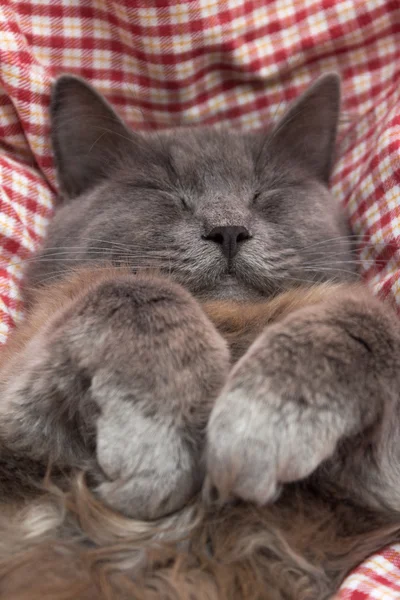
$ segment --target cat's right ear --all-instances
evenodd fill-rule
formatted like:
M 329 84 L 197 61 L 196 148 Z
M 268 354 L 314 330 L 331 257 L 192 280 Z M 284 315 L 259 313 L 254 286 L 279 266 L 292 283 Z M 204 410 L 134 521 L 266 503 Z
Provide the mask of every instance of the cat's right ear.
M 131 150 L 136 136 L 129 130 L 108 103 L 86 81 L 71 75 L 63 75 L 55 83 L 52 90 L 50 111 L 51 117 L 52 143 L 59 183 L 63 197 L 72 198 L 78 196 L 109 175 L 116 162 Z

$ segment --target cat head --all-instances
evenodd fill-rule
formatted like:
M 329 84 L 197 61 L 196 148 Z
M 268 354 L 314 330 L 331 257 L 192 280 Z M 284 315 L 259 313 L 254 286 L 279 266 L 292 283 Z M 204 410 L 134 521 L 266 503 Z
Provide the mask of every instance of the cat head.
M 258 297 L 306 282 L 328 280 L 340 280 L 353 271 L 348 231 L 339 207 L 330 194 L 328 186 L 332 165 L 340 106 L 340 82 L 337 74 L 327 74 L 316 81 L 289 109 L 273 129 L 252 133 L 216 128 L 182 128 L 170 131 L 141 134 L 130 130 L 105 100 L 83 80 L 67 75 L 58 79 L 53 89 L 51 106 L 52 140 L 63 205 L 50 228 L 48 246 L 81 248 L 81 262 L 99 257 L 99 248 L 114 261 L 129 263 L 133 270 L 150 267 L 163 270 L 200 297 Z

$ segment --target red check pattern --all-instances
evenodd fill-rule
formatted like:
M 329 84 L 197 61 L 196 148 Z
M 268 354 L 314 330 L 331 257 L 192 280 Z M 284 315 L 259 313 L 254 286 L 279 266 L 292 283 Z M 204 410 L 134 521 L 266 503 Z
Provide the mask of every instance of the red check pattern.
M 362 274 L 376 294 L 389 298 L 400 308 L 400 1 L 389 0 L 150 0 L 139 2 L 124 0 L 2 0 L 0 4 L 0 343 L 5 341 L 8 333 L 21 316 L 19 287 L 25 263 L 40 244 L 52 213 L 56 186 L 49 142 L 48 102 L 51 81 L 61 72 L 73 72 L 89 79 L 117 108 L 124 119 L 136 129 L 221 123 L 249 130 L 276 120 L 288 102 L 318 75 L 329 70 L 340 71 L 344 84 L 344 117 L 340 133 L 339 156 L 332 183 L 333 191 L 345 208 L 355 233 L 364 237 L 359 256 Z M 339 596 L 345 600 L 388 599 L 400 597 L 400 545 L 373 557 L 350 576 Z

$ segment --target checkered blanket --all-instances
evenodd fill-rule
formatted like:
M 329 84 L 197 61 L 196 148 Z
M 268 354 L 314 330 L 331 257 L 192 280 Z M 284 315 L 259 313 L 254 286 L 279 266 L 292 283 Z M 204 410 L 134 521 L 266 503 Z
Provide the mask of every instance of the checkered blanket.
M 388 298 L 400 308 L 400 205 L 399 201 L 400 163 L 400 1 L 388 0 L 150 0 L 139 2 L 124 0 L 0 0 L 0 344 L 21 316 L 19 288 L 24 266 L 41 241 L 52 213 L 56 186 L 49 142 L 48 108 L 50 83 L 59 72 L 73 72 L 89 79 L 114 104 L 123 118 L 136 129 L 197 124 L 228 124 L 245 129 L 256 128 L 279 118 L 287 103 L 320 73 L 336 69 L 343 77 L 344 113 L 339 142 L 339 156 L 332 183 L 333 191 L 344 206 L 355 233 L 363 237 L 359 256 L 362 274 L 375 293 Z M 400 598 L 400 545 L 385 550 L 362 565 L 345 582 L 339 598 L 351 600 Z

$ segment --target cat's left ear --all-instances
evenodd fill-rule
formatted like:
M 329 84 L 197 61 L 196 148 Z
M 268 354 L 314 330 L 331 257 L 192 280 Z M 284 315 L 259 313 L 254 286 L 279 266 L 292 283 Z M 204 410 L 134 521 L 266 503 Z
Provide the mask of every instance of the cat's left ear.
M 289 156 L 295 161 L 305 167 L 310 174 L 327 184 L 331 173 L 340 109 L 340 76 L 335 73 L 329 73 L 319 78 L 289 109 L 273 130 L 270 147 L 274 155 L 279 158 Z

